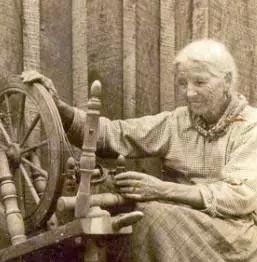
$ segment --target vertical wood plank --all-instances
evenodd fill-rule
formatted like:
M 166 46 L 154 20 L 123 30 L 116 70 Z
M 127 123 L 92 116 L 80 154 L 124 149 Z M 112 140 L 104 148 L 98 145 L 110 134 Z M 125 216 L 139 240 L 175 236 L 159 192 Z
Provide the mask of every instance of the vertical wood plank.
M 106 1 L 100 0 L 88 0 L 87 8 L 88 18 L 88 67 L 89 71 L 88 74 L 89 84 L 93 82 L 95 79 L 99 79 L 102 83 L 103 89 L 103 99 L 102 114 L 113 119 L 122 118 L 123 90 L 123 85 L 122 78 L 123 72 L 122 29 L 122 13 L 123 3 L 119 0 Z
M 1 34 L 0 41 L 0 58 L 1 56 L 0 63 L 0 78 L 6 77 L 10 74 L 15 73 L 21 73 L 22 69 L 22 18 L 21 20 L 22 14 L 22 3 L 20 0 L 12 1 L 0 1 L 0 30 Z
M 136 109 L 136 0 L 123 0 L 123 118 L 130 118 L 135 117 Z
M 193 24 L 192 31 L 192 38 L 193 40 L 201 38 L 208 38 L 209 34 L 209 0 L 193 0 L 193 4 L 192 11 L 193 11 L 192 18 L 192 26 Z
M 160 5 L 159 0 L 141 0 L 137 1 L 136 14 L 136 72 L 136 116 L 155 114 L 160 111 Z M 153 158 L 149 158 L 136 161 L 136 170 L 157 176 L 160 174 L 160 163 L 159 159 Z
M 181 49 L 192 40 L 192 12 L 193 0 L 175 0 L 175 33 L 176 51 L 178 51 Z
M 160 110 L 162 111 L 169 110 L 173 110 L 175 107 L 175 94 L 173 62 L 175 57 L 175 50 L 176 46 L 175 41 L 175 0 L 161 0 L 160 3 Z
M 192 38 L 192 14 L 193 0 L 176 0 L 175 13 L 175 33 L 176 53 L 180 50 L 190 42 L 191 42 Z M 186 103 L 184 95 L 175 85 L 175 103 L 176 107 L 185 105 Z
M 35 70 L 40 71 L 40 10 L 40 4 L 39 0 L 32 1 L 30 0 L 24 0 L 23 3 L 23 59 L 23 66 L 24 70 L 31 70 L 31 69 Z
M 254 106 L 257 106 L 257 29 L 256 31 L 257 25 L 257 10 L 256 8 L 257 4 L 257 0 L 249 0 L 247 8 L 248 8 L 248 12 L 249 26 L 251 34 L 252 50 L 252 58 L 253 60 L 251 74 L 250 93 L 250 104 Z
M 41 56 L 40 54 L 41 62 L 41 72 L 52 79 L 62 99 L 71 104 L 72 102 L 72 41 L 72 31 L 71 26 L 72 8 L 71 4 L 72 0 L 61 0 L 57 1 L 53 0 L 40 0 L 40 12 L 41 20 L 40 24 L 41 30 L 40 34 Z
M 87 106 L 88 94 L 88 70 L 87 63 L 88 65 L 87 52 L 87 0 L 73 0 L 72 3 L 72 62 L 73 84 L 73 104 L 78 107 L 85 110 Z
M 220 0 L 209 0 L 209 36 L 212 38 L 218 39 L 225 43 L 234 57 L 238 67 L 239 77 L 238 90 L 246 96 L 251 101 L 251 86 L 253 86 L 254 77 L 254 63 L 255 41 L 254 33 L 256 30 L 256 24 L 251 23 L 252 19 L 249 14 L 250 10 L 255 9 L 257 1 L 252 2 L 252 6 L 250 7 L 250 0 L 244 1 L 228 0 L 224 1 Z
M 137 44 L 136 53 L 136 62 L 137 68 L 136 72 L 137 86 L 136 94 L 137 100 L 136 114 L 139 116 L 146 114 L 154 114 L 159 112 L 160 108 L 160 98 L 159 93 L 160 79 L 160 74 L 159 70 L 160 66 L 159 60 L 160 58 L 159 45 L 160 33 L 159 28 L 160 22 L 159 0 L 141 0 L 137 2 L 137 27 L 136 40 Z

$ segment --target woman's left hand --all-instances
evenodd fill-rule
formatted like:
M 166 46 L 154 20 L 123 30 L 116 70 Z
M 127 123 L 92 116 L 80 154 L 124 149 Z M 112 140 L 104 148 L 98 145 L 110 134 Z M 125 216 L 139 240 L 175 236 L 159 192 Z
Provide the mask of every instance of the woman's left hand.
M 127 172 L 121 173 L 115 176 L 115 184 L 123 197 L 128 198 L 139 201 L 156 200 L 160 199 L 163 186 L 163 181 L 155 177 L 148 175 L 144 173 L 143 173 L 131 171 Z

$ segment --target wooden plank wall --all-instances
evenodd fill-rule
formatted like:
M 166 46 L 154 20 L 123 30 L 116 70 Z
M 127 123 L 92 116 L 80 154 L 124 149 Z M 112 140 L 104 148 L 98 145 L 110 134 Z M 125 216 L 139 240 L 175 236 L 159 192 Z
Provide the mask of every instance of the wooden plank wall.
M 16 74 L 22 72 L 22 60 L 23 62 L 22 55 L 23 55 L 22 48 L 22 6 L 20 1 L 16 0 L 10 1 L 0 1 L 0 58 L 1 56 L 0 63 L 0 80 L 12 73 Z
M 210 37 L 222 40 L 230 47 L 240 68 L 241 83 L 239 88 L 248 98 L 252 104 L 256 104 L 257 98 L 256 91 L 256 19 L 256 0 L 238 1 L 234 0 L 232 5 L 231 1 L 197 0 L 152 0 L 148 1 L 126 0 L 121 1 L 87 0 L 51 1 L 41 0 L 41 71 L 53 79 L 63 98 L 68 102 L 84 108 L 83 102 L 88 96 L 87 84 L 98 78 L 103 82 L 103 114 L 113 119 L 131 117 L 157 113 L 164 110 L 171 110 L 178 106 L 185 104 L 184 98 L 174 85 L 174 80 L 172 63 L 177 52 L 193 39 L 204 37 Z M 84 35 L 84 43 L 75 40 L 76 36 L 72 35 L 72 20 L 74 31 Z M 81 68 L 75 77 L 75 71 L 79 64 Z M 81 17 L 84 13 L 86 18 Z
M 88 25 L 88 69 L 89 85 L 93 80 L 97 79 L 101 80 L 103 87 L 103 115 L 114 118 L 122 118 L 122 105 L 123 95 L 122 85 L 123 75 L 122 71 L 123 67 L 122 30 L 122 1 L 118 0 L 107 1 L 99 0 L 88 0 L 87 3 Z
M 193 2 L 192 0 L 181 0 L 183 1 L 176 0 L 175 3 L 175 33 L 174 31 L 175 37 L 175 50 L 173 51 L 176 56 L 177 51 L 184 47 L 187 44 L 191 41 L 192 37 L 192 28 Z M 174 84 L 171 88 L 175 89 L 174 90 L 175 95 L 174 99 L 175 101 L 175 106 L 177 107 L 182 105 L 185 104 L 184 96 L 181 94 L 180 90 L 177 89 L 175 83 Z
M 77 102 L 76 99 L 84 100 L 88 97 L 87 82 L 90 83 L 97 78 L 101 80 L 104 88 L 103 95 L 103 114 L 113 119 L 131 117 L 157 113 L 164 110 L 171 110 L 186 102 L 174 85 L 174 78 L 172 64 L 177 51 L 193 39 L 204 37 L 211 37 L 223 40 L 231 49 L 239 65 L 241 80 L 240 89 L 249 99 L 251 103 L 256 104 L 256 54 L 256 0 L 238 1 L 232 1 L 182 0 L 153 0 L 149 1 L 125 0 L 115 0 L 111 1 L 95 0 L 54 1 L 42 0 L 40 9 L 41 23 L 40 43 L 41 47 L 41 71 L 53 79 L 63 98 L 68 102 L 80 106 L 84 101 Z M 76 41 L 76 34 L 84 35 L 83 46 L 80 40 Z M 75 69 L 81 66 L 75 78 Z M 85 18 L 81 17 L 85 13 Z
M 176 31 L 176 11 L 175 7 L 176 1 L 174 0 L 161 0 L 160 3 L 160 77 L 160 111 L 170 110 L 174 109 L 176 105 L 175 96 L 175 89 L 171 87 L 174 86 L 174 82 L 173 63 L 175 57 L 176 43 L 176 36 L 174 32 Z
M 256 94 L 256 64 L 257 52 L 256 54 L 257 37 L 257 11 L 256 9 L 257 1 L 238 1 L 234 0 L 230 1 L 217 1 L 211 0 L 209 7 L 209 31 L 208 33 L 210 37 L 222 40 L 230 49 L 234 56 L 239 69 L 239 77 L 240 81 L 237 89 L 246 96 L 251 104 L 257 105 Z
M 42 73 L 54 80 L 55 85 L 61 96 L 66 102 L 72 104 L 73 100 L 72 79 L 72 21 L 71 23 L 72 15 L 72 1 L 62 0 L 57 1 L 53 0 L 41 0 L 40 3 L 40 58 L 41 62 L 40 67 Z
M 256 83 L 257 73 L 256 47 L 257 35 L 256 25 L 257 21 L 256 0 L 239 1 L 233 0 L 233 4 L 228 0 L 224 1 L 218 0 L 114 0 L 110 1 L 98 0 L 40 0 L 40 55 L 39 60 L 41 72 L 52 78 L 62 98 L 69 103 L 85 109 L 85 102 L 88 97 L 88 86 L 96 79 L 101 80 L 103 85 L 103 115 L 113 119 L 135 117 L 167 110 L 172 110 L 176 107 L 185 104 L 185 100 L 180 91 L 176 88 L 172 65 L 175 56 L 178 51 L 193 39 L 204 37 L 210 37 L 222 40 L 229 46 L 238 63 L 241 80 L 239 88 L 247 97 L 253 105 L 257 105 Z M 22 52 L 20 51 L 22 44 L 19 20 L 21 15 L 20 5 L 23 1 L 13 0 L 11 5 L 7 5 L 1 0 L 2 10 L 7 10 L 6 14 L 0 14 L 0 19 L 5 19 L 8 10 L 13 10 L 15 19 L 8 18 L 9 36 L 5 39 L 12 39 L 16 44 L 1 43 L 5 51 L 2 56 L 9 58 L 1 60 L 3 70 L 14 72 L 21 71 Z M 151 173 L 157 172 L 155 167 L 160 168 L 153 160 L 136 163 L 136 168 L 142 168 Z
M 241 80 L 239 88 L 248 98 L 252 104 L 256 104 L 257 98 L 256 91 L 256 44 L 257 32 L 256 25 L 257 21 L 256 0 L 238 1 L 234 0 L 232 5 L 231 1 L 197 0 L 122 0 L 105 1 L 101 0 L 71 0 L 67 1 L 41 0 L 40 5 L 40 67 L 42 72 L 53 79 L 61 95 L 67 102 L 77 104 L 75 97 L 87 98 L 87 85 L 97 78 L 102 81 L 104 89 L 103 98 L 103 114 L 113 119 L 131 117 L 157 113 L 164 110 L 171 110 L 185 102 L 174 86 L 172 63 L 177 51 L 193 39 L 204 37 L 210 37 L 222 40 L 229 46 L 238 63 Z M 5 72 L 22 72 L 21 9 L 22 1 L 14 0 L 7 4 L 1 0 L 0 25 L 5 36 L 0 38 L 1 50 L 1 75 Z M 78 51 L 74 51 L 74 46 L 81 43 L 75 42 L 72 33 L 72 28 L 80 33 L 83 29 L 85 49 L 77 49 L 84 52 L 84 76 L 82 67 L 80 75 L 82 79 L 74 79 L 73 70 L 77 69 L 75 63 L 79 58 Z M 84 82 L 82 90 L 78 92 L 79 81 Z M 76 4 L 81 13 L 73 12 Z M 72 16 L 78 17 L 77 21 L 72 20 Z M 80 17 L 86 11 L 85 18 Z

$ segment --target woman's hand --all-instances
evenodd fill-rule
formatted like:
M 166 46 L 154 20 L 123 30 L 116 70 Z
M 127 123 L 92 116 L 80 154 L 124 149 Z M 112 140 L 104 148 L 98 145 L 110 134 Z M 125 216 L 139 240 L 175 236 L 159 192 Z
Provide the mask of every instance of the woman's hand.
M 115 184 L 117 187 L 120 194 L 124 197 L 139 201 L 156 200 L 160 199 L 163 185 L 163 181 L 155 177 L 142 173 L 130 171 L 131 172 L 127 172 L 121 173 L 115 176 Z
M 51 79 L 48 78 L 34 70 L 28 70 L 30 71 L 25 71 L 21 74 L 21 78 L 24 83 L 29 83 L 31 84 L 36 82 L 40 83 L 46 88 L 53 98 L 56 103 L 59 101 L 59 97 L 56 89 Z
M 21 78 L 24 83 L 28 83 L 32 84 L 37 82 L 42 84 L 48 91 L 52 97 L 55 103 L 60 114 L 64 129 L 66 131 L 68 130 L 72 123 L 74 115 L 74 111 L 73 108 L 63 101 L 62 101 L 58 95 L 57 91 L 51 79 L 48 78 L 34 70 L 29 70 L 31 71 L 25 71 L 21 74 Z

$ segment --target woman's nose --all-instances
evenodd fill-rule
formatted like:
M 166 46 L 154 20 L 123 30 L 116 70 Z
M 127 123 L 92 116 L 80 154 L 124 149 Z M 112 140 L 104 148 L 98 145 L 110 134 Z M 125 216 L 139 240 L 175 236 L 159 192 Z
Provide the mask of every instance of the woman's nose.
M 187 90 L 187 94 L 186 92 L 187 96 L 188 97 L 194 97 L 198 94 L 197 93 L 195 86 L 191 83 L 188 83 Z

